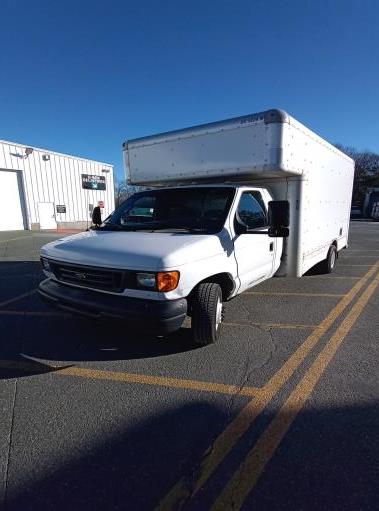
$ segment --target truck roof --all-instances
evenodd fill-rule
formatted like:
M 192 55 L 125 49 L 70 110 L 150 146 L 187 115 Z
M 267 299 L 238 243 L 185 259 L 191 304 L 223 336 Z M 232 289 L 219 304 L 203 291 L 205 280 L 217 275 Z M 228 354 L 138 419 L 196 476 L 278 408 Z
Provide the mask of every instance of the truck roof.
M 172 184 L 168 183 L 167 185 L 161 186 L 150 186 L 143 190 L 141 190 L 141 193 L 148 191 L 152 191 L 172 189 L 197 188 L 195 189 L 208 187 L 213 188 L 219 187 L 222 188 L 237 188 L 256 189 L 261 188 L 267 185 L 267 182 L 261 185 L 252 183 L 251 184 L 245 183 L 230 183 L 226 182 L 216 183 L 205 183 L 202 182 L 198 183 L 194 183 Z M 135 193 L 140 193 L 139 191 Z
M 128 139 L 123 143 L 123 147 L 133 144 L 147 141 L 154 138 L 170 136 L 171 135 L 176 136 L 182 134 L 188 135 L 192 130 L 196 130 L 196 132 L 213 128 L 221 128 L 222 126 L 241 125 L 257 121 L 264 121 L 264 124 L 288 122 L 290 118 L 289 114 L 283 110 L 279 109 L 271 109 L 262 112 L 254 113 L 222 120 L 193 126 L 175 130 L 160 133 L 132 139 Z

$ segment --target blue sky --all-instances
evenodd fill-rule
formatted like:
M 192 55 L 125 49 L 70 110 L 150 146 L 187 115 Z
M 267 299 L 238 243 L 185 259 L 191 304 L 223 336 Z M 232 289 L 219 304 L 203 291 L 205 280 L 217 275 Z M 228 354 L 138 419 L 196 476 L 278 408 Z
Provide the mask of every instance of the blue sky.
M 3 0 L 1 4 L 0 59 L 0 138 L 113 163 L 118 176 L 122 176 L 121 144 L 126 139 L 276 107 L 283 108 L 329 141 L 379 152 L 379 2 L 375 0 L 274 0 L 203 0 L 149 1 L 83 0 Z

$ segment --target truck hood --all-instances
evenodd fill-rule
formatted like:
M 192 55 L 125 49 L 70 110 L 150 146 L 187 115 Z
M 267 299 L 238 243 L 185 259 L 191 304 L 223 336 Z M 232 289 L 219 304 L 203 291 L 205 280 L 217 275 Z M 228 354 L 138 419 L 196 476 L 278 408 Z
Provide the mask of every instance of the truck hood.
M 103 267 L 154 271 L 178 267 L 194 261 L 211 257 L 226 251 L 230 251 L 231 238 L 225 228 L 221 233 L 214 235 L 201 235 L 176 233 L 144 232 L 90 231 L 81 233 L 54 241 L 41 248 L 41 255 L 48 258 L 64 262 Z

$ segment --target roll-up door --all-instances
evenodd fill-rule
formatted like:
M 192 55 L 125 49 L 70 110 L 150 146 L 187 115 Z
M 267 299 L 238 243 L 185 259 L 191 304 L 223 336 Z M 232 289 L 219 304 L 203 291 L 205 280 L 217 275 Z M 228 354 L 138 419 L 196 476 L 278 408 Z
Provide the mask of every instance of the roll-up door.
M 20 189 L 18 171 L 12 171 L 0 170 L 0 231 L 13 230 L 24 230 L 24 225 L 22 209 L 22 197 Z

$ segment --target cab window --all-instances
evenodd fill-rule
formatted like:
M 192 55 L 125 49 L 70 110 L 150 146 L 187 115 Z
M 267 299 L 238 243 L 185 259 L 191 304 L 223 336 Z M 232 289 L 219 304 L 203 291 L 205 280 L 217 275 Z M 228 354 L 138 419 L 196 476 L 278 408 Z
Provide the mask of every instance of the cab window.
M 237 211 L 237 215 L 242 222 L 247 225 L 249 229 L 254 229 L 263 227 L 267 226 L 267 215 L 265 206 L 262 197 L 260 193 L 255 191 L 245 192 L 241 196 Z
M 121 215 L 121 225 L 129 224 L 127 223 L 131 222 L 148 222 L 153 219 L 156 199 L 156 197 L 147 195 L 139 198 L 135 201 L 132 207 Z

